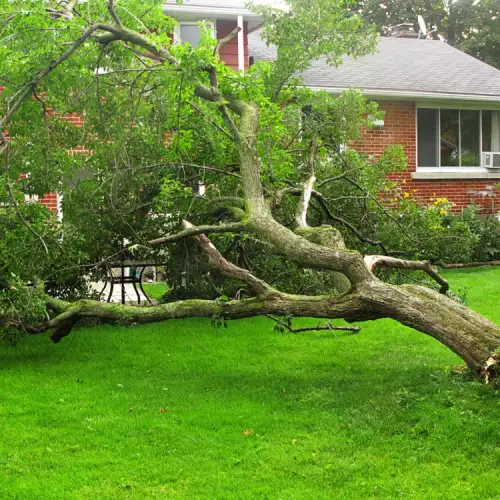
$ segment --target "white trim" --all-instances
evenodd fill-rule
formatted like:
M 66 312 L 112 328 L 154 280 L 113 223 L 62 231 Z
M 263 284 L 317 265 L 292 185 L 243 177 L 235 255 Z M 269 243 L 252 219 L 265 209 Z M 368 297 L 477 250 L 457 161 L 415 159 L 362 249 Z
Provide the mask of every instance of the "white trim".
M 483 159 L 482 161 L 483 151 L 483 119 L 482 121 L 483 116 L 482 109 L 478 117 L 480 117 L 479 124 L 479 151 L 481 165 L 483 165 Z
M 489 101 L 481 101 L 473 102 L 461 101 L 460 103 L 440 100 L 428 101 L 430 100 L 420 100 L 415 103 L 417 108 L 430 109 L 452 109 L 471 110 L 494 111 L 498 111 L 498 103 Z
M 441 168 L 442 161 L 441 144 L 441 108 L 438 108 L 438 114 L 437 112 L 438 118 L 438 125 L 437 129 L 438 135 L 438 139 L 436 145 L 438 152 L 438 167 L 436 168 Z M 418 144 L 418 136 L 417 134 L 416 140 L 416 144 Z M 418 170 L 418 165 L 417 163 L 416 170 Z M 418 106 L 417 109 L 418 111 Z
M 418 136 L 418 109 L 416 105 L 415 108 L 415 169 L 417 169 L 418 163 L 418 142 L 417 144 Z
M 238 68 L 240 72 L 244 72 L 245 66 L 244 30 L 243 16 L 238 14 L 237 21 L 237 25 L 239 29 L 238 36 Z
M 433 170 L 435 171 L 423 171 L 419 170 L 415 172 L 411 172 L 412 179 L 419 180 L 470 180 L 500 180 L 500 173 L 493 173 L 483 168 L 478 168 L 473 172 L 448 172 Z
M 458 149 L 459 157 L 458 155 L 459 163 L 459 167 L 462 168 L 462 150 L 461 123 L 461 111 L 462 110 L 458 109 L 458 119 L 459 117 L 458 126 Z
M 480 95 L 464 94 L 442 93 L 418 91 L 407 91 L 378 89 L 357 89 L 361 91 L 364 96 L 371 97 L 379 97 L 416 99 L 420 98 L 433 99 L 462 100 L 463 101 L 479 101 L 500 103 L 500 95 Z M 341 93 L 348 90 L 355 89 L 355 87 L 350 88 L 342 87 L 306 86 L 314 91 L 325 91 L 331 93 Z
M 468 166 L 464 167 L 454 166 L 444 167 L 417 167 L 417 171 L 422 172 L 450 173 L 461 173 L 459 172 L 468 173 L 477 173 L 475 172 L 483 173 L 487 173 L 492 171 L 480 166 Z
M 223 19 L 235 19 L 239 16 L 245 16 L 247 21 L 258 22 L 262 22 L 262 17 L 247 9 L 243 8 L 237 8 L 233 9 L 190 5 L 186 5 L 164 4 L 163 9 L 164 14 L 174 17 L 179 13 L 184 14 L 189 14 L 204 17 L 202 18 Z

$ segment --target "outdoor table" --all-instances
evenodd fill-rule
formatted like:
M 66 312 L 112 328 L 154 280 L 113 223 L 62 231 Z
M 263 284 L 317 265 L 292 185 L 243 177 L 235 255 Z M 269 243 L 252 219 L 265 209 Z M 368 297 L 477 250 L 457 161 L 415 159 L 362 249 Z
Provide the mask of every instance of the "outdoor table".
M 114 285 L 117 284 L 121 286 L 121 303 L 126 304 L 126 299 L 125 284 L 132 284 L 138 300 L 139 305 L 141 302 L 141 297 L 136 285 L 139 284 L 140 291 L 141 291 L 148 302 L 148 303 L 153 304 L 143 287 L 143 275 L 146 268 L 157 265 L 156 263 L 146 262 L 139 262 L 127 260 L 111 263 L 107 265 L 107 273 L 106 280 L 110 285 L 110 290 L 108 295 L 107 302 L 111 301 L 112 296 L 114 289 Z M 136 272 L 131 276 L 125 276 L 125 268 L 132 268 L 135 270 L 140 270 L 138 277 Z M 119 269 L 122 271 L 118 277 L 113 274 L 113 269 Z

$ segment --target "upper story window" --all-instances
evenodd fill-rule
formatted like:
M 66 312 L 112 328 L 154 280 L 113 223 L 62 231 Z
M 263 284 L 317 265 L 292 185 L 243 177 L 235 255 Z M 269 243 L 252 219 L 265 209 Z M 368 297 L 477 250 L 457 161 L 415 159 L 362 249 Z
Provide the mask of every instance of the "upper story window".
M 418 167 L 444 168 L 451 167 L 482 167 L 482 152 L 500 152 L 500 111 L 418 108 L 417 113 L 417 137 Z
M 174 40 L 175 42 L 188 43 L 194 48 L 197 47 L 201 39 L 201 29 L 200 25 L 196 22 L 181 22 L 175 27 Z M 213 36 L 215 37 L 214 23 L 208 22 L 204 25 L 206 25 L 207 29 L 211 30 Z

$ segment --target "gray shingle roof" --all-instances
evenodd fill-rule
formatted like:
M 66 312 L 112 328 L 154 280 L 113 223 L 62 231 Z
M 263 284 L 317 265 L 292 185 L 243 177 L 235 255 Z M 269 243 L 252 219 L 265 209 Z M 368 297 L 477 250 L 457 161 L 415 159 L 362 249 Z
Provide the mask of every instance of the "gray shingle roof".
M 428 94 L 438 96 L 442 94 L 454 94 L 475 97 L 483 96 L 500 98 L 500 71 L 443 42 L 437 41 L 397 38 L 380 38 L 377 53 L 357 59 L 345 56 L 343 64 L 336 68 L 328 65 L 324 59 L 317 59 L 303 75 L 304 82 L 307 86 L 336 89 L 359 88 L 374 94 L 380 92 L 387 95 L 405 92 Z M 269 60 L 277 57 L 275 48 L 266 46 L 257 32 L 249 35 L 249 54 L 257 59 Z

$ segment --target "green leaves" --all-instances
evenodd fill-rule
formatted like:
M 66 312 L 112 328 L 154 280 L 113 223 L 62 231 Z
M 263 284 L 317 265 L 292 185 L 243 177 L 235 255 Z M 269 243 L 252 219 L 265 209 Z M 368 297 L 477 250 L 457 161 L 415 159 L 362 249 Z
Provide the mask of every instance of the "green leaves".
M 292 0 L 287 3 L 289 9 L 285 11 L 262 5 L 253 5 L 252 8 L 264 18 L 265 24 L 262 31 L 263 38 L 268 44 L 277 46 L 277 59 L 273 66 L 268 83 L 270 95 L 276 96 L 292 76 L 298 77 L 301 72 L 308 68 L 313 60 L 324 56 L 328 63 L 334 65 L 340 64 L 344 55 L 357 57 L 372 52 L 375 48 L 376 39 L 374 28 L 365 25 L 362 17 L 353 9 L 354 2 L 347 0 Z

